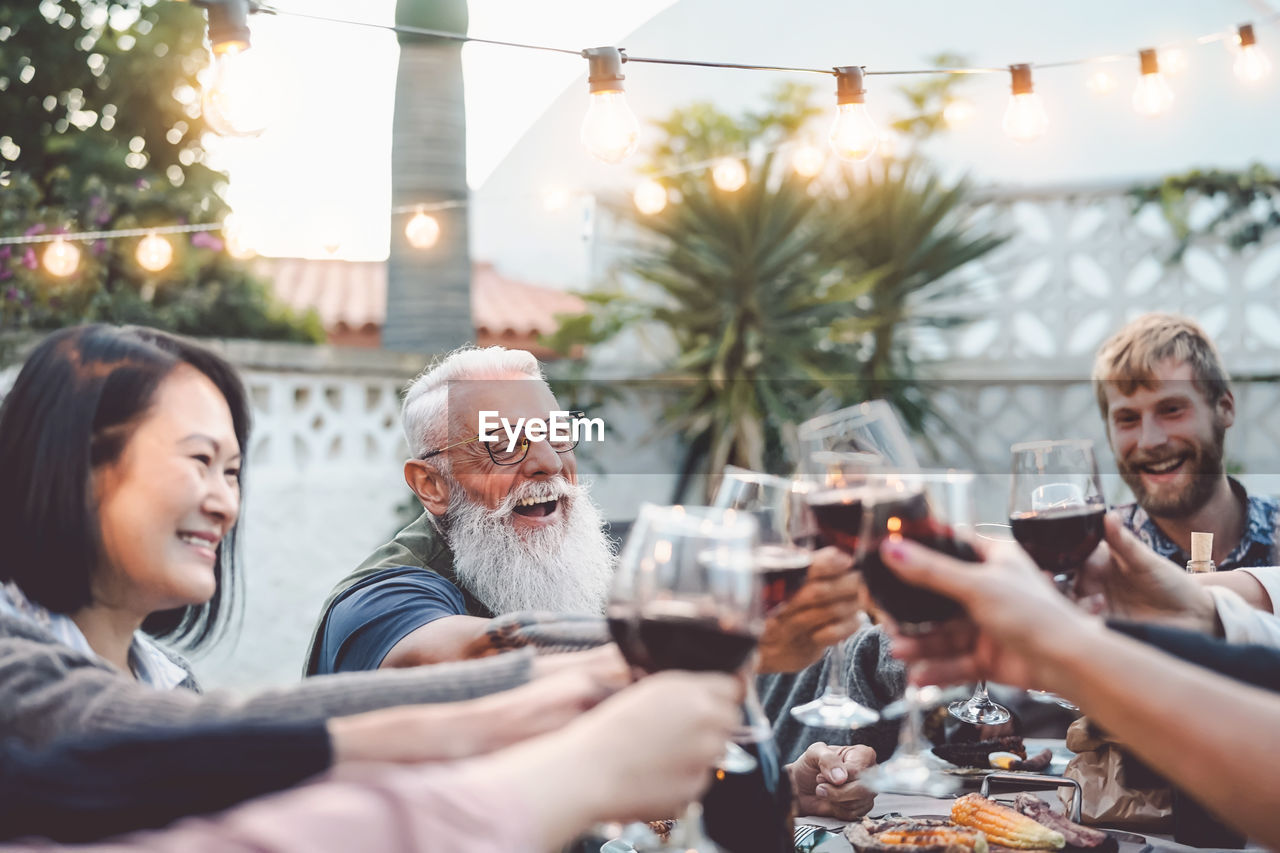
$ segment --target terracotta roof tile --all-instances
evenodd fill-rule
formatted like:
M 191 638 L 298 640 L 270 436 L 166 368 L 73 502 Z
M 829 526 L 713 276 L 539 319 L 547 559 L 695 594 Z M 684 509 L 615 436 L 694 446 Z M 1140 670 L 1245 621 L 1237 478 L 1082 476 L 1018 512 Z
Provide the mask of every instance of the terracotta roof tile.
M 384 261 L 373 262 L 284 258 L 260 258 L 253 262 L 255 271 L 272 282 L 276 296 L 294 310 L 315 309 L 327 331 L 381 328 L 386 316 L 387 267 Z M 524 338 L 553 332 L 557 328 L 556 313 L 581 313 L 587 307 L 580 297 L 570 292 L 524 282 L 501 275 L 489 262 L 473 265 L 471 294 L 472 316 L 475 331 L 489 335 Z

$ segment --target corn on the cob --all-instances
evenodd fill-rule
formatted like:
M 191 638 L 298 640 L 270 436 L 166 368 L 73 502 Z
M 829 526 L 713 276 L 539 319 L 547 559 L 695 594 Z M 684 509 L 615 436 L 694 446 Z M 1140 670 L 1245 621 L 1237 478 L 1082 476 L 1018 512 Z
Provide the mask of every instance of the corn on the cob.
M 959 845 L 976 853 L 987 853 L 988 845 L 984 833 L 966 828 L 949 829 L 941 827 L 937 828 L 890 830 L 874 835 L 876 842 L 895 845 L 914 846 L 937 846 L 944 847 Z
M 1014 810 L 972 793 L 956 800 L 952 806 L 951 818 L 955 823 L 983 831 L 990 843 L 1016 849 L 1048 849 L 1057 850 L 1064 847 L 1065 840 L 1063 835 Z

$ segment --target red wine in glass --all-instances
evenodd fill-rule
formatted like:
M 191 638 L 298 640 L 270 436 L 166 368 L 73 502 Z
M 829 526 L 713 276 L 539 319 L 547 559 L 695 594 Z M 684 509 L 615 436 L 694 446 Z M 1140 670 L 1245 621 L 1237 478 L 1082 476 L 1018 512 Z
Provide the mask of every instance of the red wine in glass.
M 933 550 L 961 560 L 977 562 L 978 556 L 971 546 L 955 537 L 951 528 L 933 517 L 925 493 L 903 494 L 895 493 L 891 495 L 868 495 L 866 499 L 866 542 L 860 565 L 869 593 L 876 603 L 900 624 L 916 626 L 947 621 L 962 615 L 963 609 L 954 599 L 907 583 L 884 564 L 879 551 L 880 545 L 889 536 L 899 536 L 913 540 Z
M 628 659 L 632 663 L 650 672 L 674 669 L 702 672 L 709 671 L 731 673 L 738 671 L 748 659 L 758 643 L 758 634 L 726 625 L 716 617 L 693 614 L 683 607 L 666 608 L 663 602 L 652 602 L 641 615 L 637 625 L 639 644 L 644 650 L 644 662 Z
M 821 542 L 826 545 L 833 545 L 851 555 L 856 554 L 863 525 L 863 499 L 864 491 L 861 487 L 814 492 L 807 500 L 818 525 Z
M 653 668 L 639 636 L 638 627 L 633 608 L 627 605 L 611 604 L 606 608 L 606 621 L 611 635 L 627 662 L 633 667 L 644 672 L 651 672 Z
M 1100 543 L 1104 534 L 1105 505 L 1099 503 L 1059 507 L 1014 513 L 1010 518 L 1012 533 L 1017 541 L 1042 570 L 1056 576 L 1064 575 L 1070 578 Z
M 762 602 L 766 614 L 788 602 L 804 584 L 812 561 L 812 553 L 809 549 L 777 545 L 760 545 L 755 550 L 753 556 L 756 571 L 760 577 Z

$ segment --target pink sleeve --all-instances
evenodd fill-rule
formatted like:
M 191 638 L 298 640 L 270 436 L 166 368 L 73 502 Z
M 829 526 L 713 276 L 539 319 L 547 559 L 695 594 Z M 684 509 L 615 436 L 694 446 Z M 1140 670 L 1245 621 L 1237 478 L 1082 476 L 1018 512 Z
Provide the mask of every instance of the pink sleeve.
M 477 764 L 459 763 L 416 768 L 379 765 L 348 768 L 336 771 L 298 788 L 252 801 L 213 816 L 184 819 L 168 829 L 127 835 L 102 844 L 76 848 L 95 853 L 222 853 L 226 851 L 340 853 L 362 850 L 402 853 L 467 851 L 471 853 L 511 853 L 534 850 L 530 817 L 524 804 L 515 802 L 497 781 L 489 781 Z

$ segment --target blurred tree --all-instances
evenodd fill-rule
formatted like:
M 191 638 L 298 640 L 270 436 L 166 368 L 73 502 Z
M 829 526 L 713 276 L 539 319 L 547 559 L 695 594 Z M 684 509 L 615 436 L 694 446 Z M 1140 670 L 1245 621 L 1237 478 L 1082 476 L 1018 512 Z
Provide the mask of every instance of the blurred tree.
M 0 5 L 0 172 L 6 173 L 0 192 L 0 235 L 218 222 L 229 212 L 218 191 L 227 177 L 205 165 L 198 75 L 208 62 L 202 11 L 186 3 L 148 1 L 47 0 Z M 90 320 L 145 323 L 189 334 L 319 340 L 324 336 L 315 317 L 296 318 L 272 301 L 269 288 L 226 252 L 221 238 L 213 234 L 173 235 L 175 261 L 161 273 L 146 273 L 134 259 L 137 239 L 78 244 L 83 256 L 78 271 L 64 279 L 54 278 L 37 263 L 46 243 L 0 247 L 0 329 L 53 327 Z
M 817 114 L 809 88 L 788 85 L 776 91 L 760 112 L 734 118 L 707 104 L 690 104 L 657 124 L 663 133 L 648 170 L 659 174 L 680 200 L 650 217 L 619 207 L 638 227 L 637 243 L 620 270 L 645 284 L 635 291 L 593 294 L 594 312 L 564 321 L 550 343 L 565 353 L 572 345 L 602 342 L 638 325 L 660 328 L 671 345 L 669 367 L 657 377 L 669 381 L 676 397 L 663 425 L 682 434 L 688 446 L 677 501 L 695 472 L 716 472 L 729 463 L 760 470 L 788 466 L 788 430 L 821 407 L 883 396 L 893 402 L 911 425 L 920 429 L 931 414 L 907 348 L 912 329 L 960 322 L 953 312 L 928 309 L 960 287 L 949 274 L 1003 242 L 973 222 L 967 185 L 944 183 L 919 157 L 880 158 L 860 169 L 830 169 L 811 179 L 798 176 L 785 160 L 783 144 L 804 136 L 806 124 Z M 753 145 L 781 152 L 748 159 L 748 183 L 734 193 L 718 189 L 706 169 L 676 171 L 718 156 L 742 156 Z M 915 118 L 941 111 L 950 86 L 909 99 Z M 940 123 L 910 124 L 916 139 L 926 138 Z

